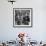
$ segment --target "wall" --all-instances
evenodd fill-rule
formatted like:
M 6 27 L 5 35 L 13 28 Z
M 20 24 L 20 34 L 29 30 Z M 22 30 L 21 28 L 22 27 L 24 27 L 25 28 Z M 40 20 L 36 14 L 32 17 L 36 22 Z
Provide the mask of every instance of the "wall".
M 34 40 L 40 41 L 43 40 L 43 41 L 46 40 L 46 1 L 44 0 L 17 0 L 16 3 L 15 2 L 13 6 L 10 2 L 9 2 L 6 0 L 0 0 L 0 41 L 5 40 L 5 41 L 8 40 L 15 40 L 19 32 L 25 32 L 31 35 L 31 38 Z M 14 28 L 13 25 L 13 8 L 19 8 L 17 7 L 22 8 L 27 8 L 25 7 L 29 8 L 33 8 L 33 27 L 29 28 Z

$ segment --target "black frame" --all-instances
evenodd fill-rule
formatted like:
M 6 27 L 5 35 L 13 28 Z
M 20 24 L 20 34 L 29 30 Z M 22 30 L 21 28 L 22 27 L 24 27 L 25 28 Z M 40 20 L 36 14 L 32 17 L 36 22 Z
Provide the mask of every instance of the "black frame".
M 13 8 L 13 27 L 16 28 L 14 27 L 21 28 L 28 28 L 29 27 L 29 28 L 33 26 L 33 8 Z M 14 12 L 15 9 L 31 9 L 31 26 L 16 26 L 14 24 L 14 14 L 15 10 Z

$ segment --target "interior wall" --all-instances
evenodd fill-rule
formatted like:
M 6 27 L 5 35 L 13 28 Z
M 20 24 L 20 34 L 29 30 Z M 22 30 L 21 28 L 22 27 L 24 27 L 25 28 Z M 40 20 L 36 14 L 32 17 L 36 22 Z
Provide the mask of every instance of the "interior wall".
M 9 2 L 6 0 L 0 0 L 0 41 L 5 40 L 5 41 L 10 40 L 15 40 L 16 39 L 19 32 L 25 32 L 29 34 L 31 38 L 31 39 L 39 41 L 44 40 L 42 41 L 46 40 L 46 1 L 44 0 L 16 0 L 16 1 L 13 5 Z M 13 8 L 33 8 L 33 21 L 32 19 L 33 23 L 33 26 L 30 28 L 14 28 L 13 25 Z

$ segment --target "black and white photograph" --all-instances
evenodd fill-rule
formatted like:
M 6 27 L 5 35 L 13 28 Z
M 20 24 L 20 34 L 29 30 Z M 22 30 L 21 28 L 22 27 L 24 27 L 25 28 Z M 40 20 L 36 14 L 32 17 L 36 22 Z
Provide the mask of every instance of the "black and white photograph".
M 16 27 L 16 26 L 19 27 L 31 27 L 32 25 L 32 8 L 14 8 L 13 11 L 13 26 Z

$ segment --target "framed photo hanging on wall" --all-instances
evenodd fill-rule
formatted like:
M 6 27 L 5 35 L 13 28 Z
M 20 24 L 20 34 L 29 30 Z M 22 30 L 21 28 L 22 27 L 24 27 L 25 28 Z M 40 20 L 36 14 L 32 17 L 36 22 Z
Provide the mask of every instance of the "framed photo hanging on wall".
M 32 8 L 13 8 L 13 27 L 32 27 Z

